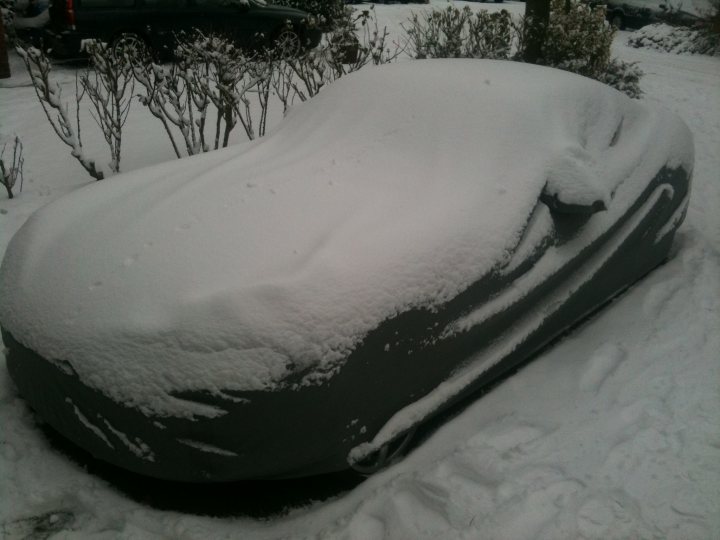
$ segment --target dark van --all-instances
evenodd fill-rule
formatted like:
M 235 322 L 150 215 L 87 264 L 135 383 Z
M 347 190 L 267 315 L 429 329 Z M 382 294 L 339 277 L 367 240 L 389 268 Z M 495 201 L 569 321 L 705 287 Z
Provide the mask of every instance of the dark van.
M 112 45 L 120 42 L 139 41 L 157 56 L 170 56 L 175 44 L 175 34 L 196 29 L 206 33 L 220 34 L 229 37 L 243 48 L 255 48 L 271 45 L 279 39 L 295 38 L 304 47 L 311 48 L 317 45 L 321 38 L 321 31 L 312 25 L 309 14 L 297 9 L 267 4 L 264 0 L 52 0 L 49 8 L 50 20 L 45 33 L 45 45 L 53 55 L 66 57 L 80 55 L 82 40 L 93 39 L 101 40 Z

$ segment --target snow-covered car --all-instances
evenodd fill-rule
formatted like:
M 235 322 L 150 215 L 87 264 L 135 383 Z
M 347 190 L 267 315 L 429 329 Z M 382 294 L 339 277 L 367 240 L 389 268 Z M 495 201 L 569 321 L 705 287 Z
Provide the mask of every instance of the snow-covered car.
M 339 80 L 308 102 L 296 106 L 273 133 L 257 141 L 120 175 L 82 188 L 47 205 L 31 217 L 11 241 L 0 270 L 0 318 L 10 374 L 29 405 L 61 434 L 101 459 L 142 474 L 173 480 L 207 481 L 304 476 L 352 467 L 368 472 L 384 465 L 420 427 L 529 360 L 537 351 L 665 260 L 687 207 L 693 156 L 692 134 L 676 115 L 631 99 L 596 81 L 553 69 L 510 62 L 471 60 L 424 60 L 368 68 Z

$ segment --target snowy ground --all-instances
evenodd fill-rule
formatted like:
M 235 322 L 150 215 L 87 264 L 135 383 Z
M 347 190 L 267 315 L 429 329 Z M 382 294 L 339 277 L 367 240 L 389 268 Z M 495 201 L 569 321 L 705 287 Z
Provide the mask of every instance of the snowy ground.
M 674 55 L 625 47 L 626 33 L 619 33 L 614 50 L 622 59 L 638 61 L 646 74 L 642 84 L 647 100 L 675 111 L 686 120 L 695 137 L 696 165 L 689 213 L 676 242 L 675 257 L 579 329 L 443 427 L 402 462 L 335 497 L 295 509 L 283 516 L 260 520 L 243 517 L 215 518 L 158 510 L 136 502 L 50 447 L 3 369 L 0 378 L 0 538 L 184 538 L 291 538 L 406 539 L 437 538 L 491 539 L 656 538 L 684 540 L 720 538 L 720 214 L 717 210 L 720 196 L 720 58 Z M 86 176 L 49 129 L 16 57 L 12 58 L 13 78 L 0 82 L 0 136 L 3 141 L 16 132 L 22 138 L 26 150 L 25 189 L 15 200 L 0 198 L 0 254 L 13 234 L 34 209 L 87 182 Z M 124 160 L 126 170 L 173 158 L 171 149 L 155 120 L 131 117 Z M 417 5 L 377 6 L 378 15 L 394 32 L 411 11 L 425 8 Z M 61 72 L 68 93 L 72 90 L 73 75 L 70 69 Z M 503 6 L 519 13 L 524 4 L 508 3 Z

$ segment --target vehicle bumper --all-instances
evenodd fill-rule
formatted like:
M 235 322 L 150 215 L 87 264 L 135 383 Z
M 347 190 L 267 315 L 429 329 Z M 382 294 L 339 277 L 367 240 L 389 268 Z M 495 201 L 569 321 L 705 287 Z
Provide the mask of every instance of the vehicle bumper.
M 81 52 L 82 37 L 77 32 L 70 30 L 64 30 L 60 31 L 48 28 L 44 30 L 43 39 L 44 49 L 53 56 L 66 58 L 80 56 Z

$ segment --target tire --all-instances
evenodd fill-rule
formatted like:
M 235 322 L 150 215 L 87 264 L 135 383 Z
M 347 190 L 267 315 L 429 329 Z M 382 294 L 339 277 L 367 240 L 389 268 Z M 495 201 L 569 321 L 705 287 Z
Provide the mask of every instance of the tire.
M 124 32 L 115 36 L 112 40 L 110 45 L 113 56 L 119 61 L 123 59 L 125 53 L 128 52 L 134 57 L 140 58 L 144 61 L 151 61 L 152 57 L 151 50 L 145 38 L 134 32 Z
M 301 38 L 295 30 L 290 27 L 284 27 L 275 32 L 271 41 L 272 48 L 280 52 L 282 57 L 286 58 L 297 57 L 303 52 L 303 47 Z
M 609 22 L 611 26 L 620 30 L 625 30 L 625 23 L 623 14 L 619 12 L 614 12 L 610 15 Z

